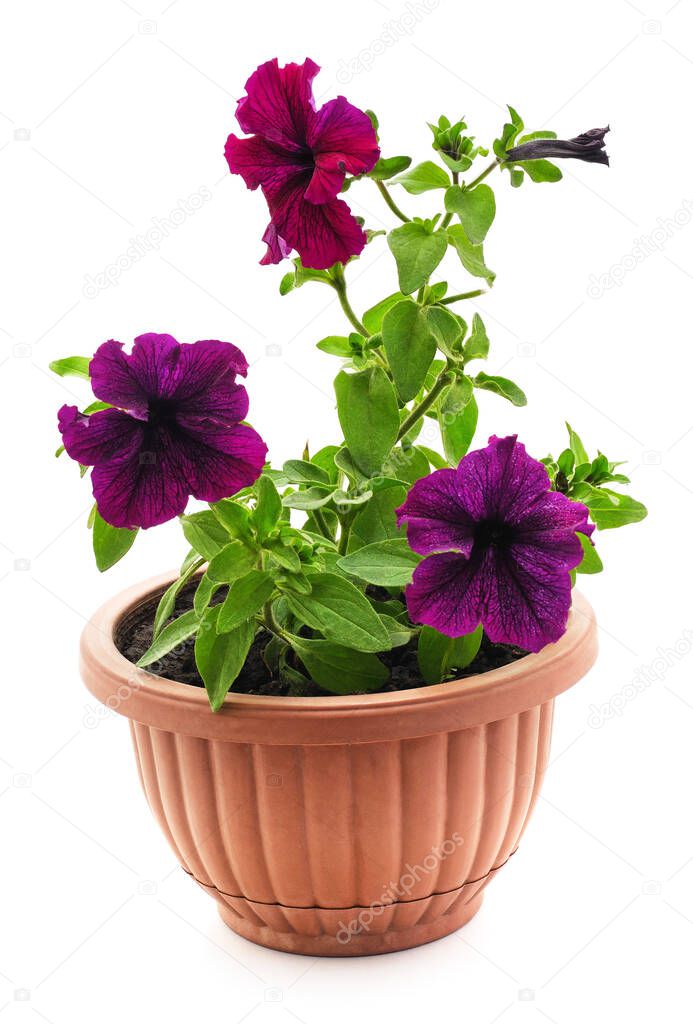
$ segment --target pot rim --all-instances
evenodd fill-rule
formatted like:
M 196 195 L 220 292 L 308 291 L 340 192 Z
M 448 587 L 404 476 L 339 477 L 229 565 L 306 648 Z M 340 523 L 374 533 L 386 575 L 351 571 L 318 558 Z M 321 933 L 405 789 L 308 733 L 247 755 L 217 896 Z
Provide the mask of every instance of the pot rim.
M 102 605 L 83 629 L 80 646 L 80 672 L 89 691 L 107 707 L 139 723 L 181 734 L 240 742 L 265 742 L 278 745 L 351 743 L 406 739 L 481 725 L 525 711 L 553 698 L 577 682 L 592 666 L 597 656 L 597 627 L 593 609 L 582 595 L 574 590 L 566 633 L 555 643 L 507 665 L 463 679 L 392 692 L 311 697 L 284 697 L 229 693 L 218 713 L 211 712 L 205 689 L 151 674 L 127 660 L 118 650 L 113 640 L 124 619 L 168 586 L 178 574 L 169 572 L 132 585 Z

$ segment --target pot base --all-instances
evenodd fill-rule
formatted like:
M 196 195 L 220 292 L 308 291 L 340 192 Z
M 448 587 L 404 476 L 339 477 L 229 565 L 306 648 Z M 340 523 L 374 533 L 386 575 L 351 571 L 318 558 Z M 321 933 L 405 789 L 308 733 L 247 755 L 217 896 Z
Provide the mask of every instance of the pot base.
M 309 935 L 292 932 L 279 931 L 267 926 L 255 925 L 244 919 L 229 906 L 220 903 L 218 909 L 223 922 L 237 934 L 259 945 L 284 952 L 314 956 L 339 957 L 376 955 L 399 951 L 429 943 L 452 933 L 467 923 L 480 909 L 484 892 L 479 892 L 467 902 L 458 901 L 448 913 L 429 922 L 420 923 L 407 928 L 377 933 L 373 931 L 349 935 L 345 927 L 341 938 L 328 934 Z

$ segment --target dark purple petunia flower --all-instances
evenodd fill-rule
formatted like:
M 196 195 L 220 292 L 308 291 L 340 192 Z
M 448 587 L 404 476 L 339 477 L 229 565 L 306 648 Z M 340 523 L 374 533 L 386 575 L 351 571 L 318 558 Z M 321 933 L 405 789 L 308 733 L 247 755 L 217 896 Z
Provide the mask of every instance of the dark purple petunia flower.
M 416 568 L 412 582 L 405 590 L 411 620 L 429 625 L 447 636 L 458 637 L 471 632 L 481 623 L 491 642 L 514 644 L 533 653 L 564 634 L 571 601 L 570 571 L 582 561 L 582 547 L 575 531 L 590 536 L 594 528 L 588 521 L 588 508 L 551 489 L 545 466 L 530 457 L 514 435 L 500 439 L 493 436 L 486 448 L 467 454 L 456 469 L 441 469 L 414 483 L 398 513 L 398 524 L 407 523 L 407 541 L 415 552 L 427 556 Z
M 312 60 L 280 68 L 276 58 L 260 66 L 246 82 L 246 96 L 239 101 L 236 116 L 242 130 L 253 137 L 242 139 L 230 134 L 224 151 L 231 172 L 240 174 L 250 189 L 261 187 L 269 206 L 271 221 L 263 237 L 268 249 L 260 263 L 277 263 L 295 249 L 306 267 L 324 270 L 361 252 L 367 240 L 364 232 L 344 201 L 337 198 L 347 174 L 363 174 L 371 170 L 379 158 L 377 138 L 369 116 L 339 96 L 315 111 L 311 82 L 320 69 Z
M 536 159 L 567 158 L 573 158 L 588 162 L 595 162 L 609 165 L 609 158 L 605 148 L 604 137 L 610 130 L 608 126 L 603 129 L 593 129 L 581 134 L 570 140 L 546 139 L 535 139 L 508 150 L 505 158 L 510 161 L 520 161 Z
M 190 496 L 214 503 L 255 482 L 262 470 L 268 449 L 258 434 L 242 422 L 248 410 L 247 390 L 235 381 L 237 373 L 246 376 L 248 365 L 243 353 L 232 344 L 210 339 L 182 345 L 168 334 L 147 334 L 136 337 L 131 355 L 124 354 L 122 344 L 111 339 L 99 347 L 89 365 L 94 396 L 116 407 L 83 416 L 75 406 L 63 406 L 59 412 L 59 426 L 67 454 L 83 465 L 92 466 L 93 493 L 101 517 L 115 527 L 152 527 L 183 513 Z

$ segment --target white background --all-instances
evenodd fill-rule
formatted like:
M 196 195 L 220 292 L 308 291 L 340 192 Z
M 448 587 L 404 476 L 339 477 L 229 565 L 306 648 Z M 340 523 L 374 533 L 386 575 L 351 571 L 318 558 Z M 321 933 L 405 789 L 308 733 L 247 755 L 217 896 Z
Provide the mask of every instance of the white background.
M 235 4 L 198 0 L 41 0 L 4 0 L 0 38 L 0 203 L 1 209 L 0 404 L 3 483 L 0 540 L 3 664 L 0 777 L 1 851 L 0 1023 L 200 1019 L 210 1023 L 437 1019 L 572 1024 L 586 1020 L 689 1020 L 693 916 L 691 601 L 693 482 L 691 279 L 693 16 L 691 1 L 463 3 L 447 0 L 418 7 L 395 0 Z M 182 340 L 217 337 L 240 344 L 250 359 L 251 418 L 268 441 L 274 464 L 337 436 L 331 384 L 337 361 L 314 350 L 314 341 L 345 326 L 332 295 L 313 285 L 280 300 L 277 287 L 284 268 L 258 268 L 266 216 L 263 201 L 227 173 L 222 150 L 245 79 L 257 64 L 277 54 L 282 61 L 312 56 L 324 68 L 315 86 L 320 102 L 339 93 L 379 113 L 384 153 L 430 158 L 427 120 L 464 114 L 480 140 L 493 140 L 510 100 L 531 128 L 552 127 L 564 138 L 610 121 L 612 168 L 565 162 L 563 182 L 512 189 L 496 174 L 498 214 L 486 247 L 498 284 L 477 303 L 493 338 L 489 370 L 516 378 L 531 398 L 523 411 L 486 395 L 480 435 L 516 429 L 534 455 L 560 451 L 564 418 L 611 458 L 627 459 L 635 494 L 651 507 L 647 523 L 599 538 L 607 572 L 582 583 L 601 623 L 601 659 L 586 679 L 558 701 L 552 768 L 522 849 L 488 889 L 483 911 L 462 931 L 425 948 L 356 962 L 300 958 L 256 948 L 225 929 L 213 903 L 179 871 L 140 794 L 124 718 L 99 715 L 77 676 L 76 651 L 83 622 L 104 599 L 130 582 L 178 564 L 184 547 L 175 522 L 139 539 L 127 559 L 103 577 L 93 567 L 85 521 L 91 495 L 71 463 L 56 459 L 55 409 L 63 402 L 87 401 L 84 387 L 49 375 L 48 361 L 147 331 L 169 331 Z M 118 262 L 135 235 L 151 238 L 182 201 L 207 189 L 208 200 L 95 298 L 84 283 Z M 393 269 L 382 238 L 350 272 L 357 309 L 393 289 Z M 373 185 L 363 181 L 347 197 L 372 228 L 393 224 Z M 452 291 L 474 286 L 451 264 Z M 634 265 L 632 250 L 641 237 L 652 253 Z M 400 41 L 384 47 L 381 36 L 392 22 Z M 603 705 L 620 711 L 607 720 L 594 709 Z M 650 680 L 634 698 L 633 679 Z

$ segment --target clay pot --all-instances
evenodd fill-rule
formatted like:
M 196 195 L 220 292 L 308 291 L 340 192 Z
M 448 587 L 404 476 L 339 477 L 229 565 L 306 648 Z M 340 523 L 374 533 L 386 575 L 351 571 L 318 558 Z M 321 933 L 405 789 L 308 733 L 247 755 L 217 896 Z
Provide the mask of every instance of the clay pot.
M 100 701 L 129 718 L 140 775 L 148 802 L 183 869 L 217 901 L 222 918 L 235 932 L 263 946 L 310 955 L 347 956 L 382 953 L 416 946 L 448 934 L 467 922 L 479 909 L 484 888 L 515 852 L 537 798 L 548 760 L 554 697 L 580 679 L 596 659 L 596 626 L 590 605 L 576 593 L 567 631 L 559 642 L 503 668 L 458 681 L 385 694 L 305 698 L 261 697 L 230 693 L 220 713 L 211 712 L 204 690 L 157 677 L 133 666 L 116 649 L 113 637 L 146 604 L 153 606 L 170 576 L 139 584 L 110 601 L 93 618 L 81 637 L 81 672 L 88 688 Z

